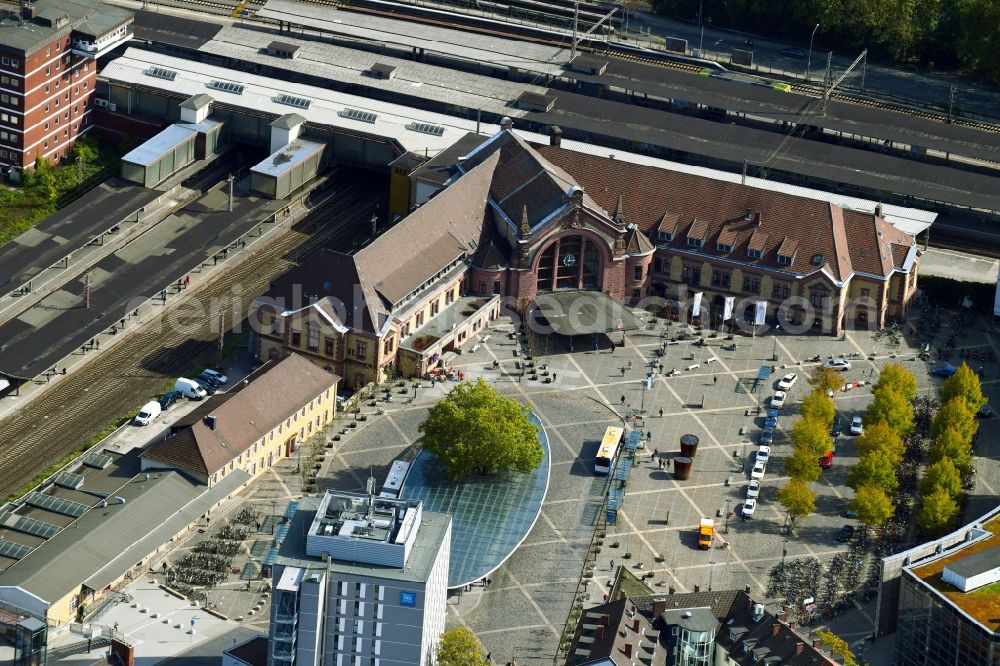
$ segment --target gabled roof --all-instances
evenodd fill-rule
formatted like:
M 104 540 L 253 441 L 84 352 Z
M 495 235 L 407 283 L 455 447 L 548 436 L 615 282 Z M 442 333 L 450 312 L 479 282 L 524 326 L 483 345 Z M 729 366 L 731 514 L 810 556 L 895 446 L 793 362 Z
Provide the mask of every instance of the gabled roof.
M 609 660 L 618 666 L 648 665 L 654 663 L 662 663 L 662 650 L 660 660 L 656 658 L 658 632 L 654 631 L 648 619 L 641 614 L 630 600 L 625 598 L 584 610 L 567 653 L 566 666 L 576 666 Z
M 360 282 L 368 284 L 384 299 L 390 308 L 423 282 L 436 276 L 441 269 L 460 256 L 472 254 L 481 242 L 487 217 L 487 200 L 500 154 L 488 156 L 439 195 L 432 198 L 354 256 Z
M 212 97 L 205 93 L 201 93 L 192 96 L 179 104 L 179 108 L 197 110 L 209 105 L 214 101 Z
M 914 245 L 913 237 L 900 231 L 877 216 L 849 211 L 826 200 L 775 188 L 767 189 L 735 181 L 721 180 L 698 174 L 577 151 L 564 146 L 534 145 L 544 159 L 571 174 L 605 211 L 613 209 L 621 195 L 630 222 L 638 224 L 643 231 L 674 233 L 673 241 L 657 243 L 681 251 L 687 251 L 686 237 L 706 239 L 717 237 L 724 227 L 736 223 L 738 231 L 733 244 L 734 257 L 747 257 L 747 249 L 761 250 L 762 258 L 753 262 L 763 267 L 804 276 L 822 268 L 811 263 L 813 255 L 823 255 L 827 272 L 834 281 L 846 280 L 854 271 L 855 249 L 870 244 L 872 255 L 882 257 L 882 251 L 876 252 L 878 242 L 887 243 L 889 258 L 893 244 L 908 248 Z M 777 258 L 779 246 L 785 253 L 796 255 L 791 265 L 779 264 Z M 893 268 L 888 260 L 874 273 L 886 278 Z M 707 243 L 700 252 L 710 255 L 716 252 L 714 244 Z M 742 224 L 748 208 L 756 224 Z M 858 216 L 869 218 L 868 226 L 854 222 Z M 904 254 L 899 250 L 894 263 Z
M 328 389 L 335 388 L 338 378 L 298 355 L 293 353 L 286 358 L 266 364 L 243 383 L 234 387 L 226 394 L 211 397 L 185 420 L 185 428 L 142 453 L 144 459 L 192 473 L 198 478 L 216 473 L 295 412 Z M 214 430 L 205 423 L 205 416 L 215 416 L 216 424 Z
M 720 229 L 716 242 L 721 245 L 734 246 L 738 236 L 738 229 L 732 225 L 725 225 Z

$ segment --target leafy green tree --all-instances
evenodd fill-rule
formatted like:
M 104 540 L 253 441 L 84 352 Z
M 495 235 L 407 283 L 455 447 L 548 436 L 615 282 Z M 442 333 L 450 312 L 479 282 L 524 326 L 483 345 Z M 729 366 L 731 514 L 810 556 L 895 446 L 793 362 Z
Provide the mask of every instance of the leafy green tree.
M 905 450 L 905 446 L 901 438 L 892 427 L 882 420 L 867 427 L 857 440 L 857 445 L 859 457 L 864 458 L 868 456 L 883 456 L 889 459 L 892 466 L 897 466 L 902 460 Z
M 953 498 L 958 497 L 962 489 L 962 484 L 960 472 L 949 458 L 944 458 L 931 464 L 926 468 L 925 473 L 919 484 L 921 495 L 927 496 L 939 489 L 946 491 Z
M 487 666 L 488 662 L 482 654 L 482 647 L 473 632 L 464 627 L 456 627 L 443 633 L 437 648 L 437 666 Z
M 99 155 L 99 146 L 95 140 L 89 136 L 85 136 L 75 142 L 72 151 L 72 160 L 81 159 L 84 164 L 89 164 L 95 162 Z
M 830 448 L 830 440 L 829 427 L 824 422 L 814 418 L 803 417 L 793 423 L 790 436 L 794 446 L 803 448 L 816 458 L 825 454 Z
M 39 157 L 36 159 L 33 172 L 30 178 L 28 187 L 33 195 L 43 204 L 51 204 L 55 201 L 57 194 L 55 171 L 50 163 L 44 159 Z
M 972 369 L 964 362 L 952 376 L 945 381 L 940 391 L 941 402 L 946 403 L 955 397 L 964 399 L 969 410 L 975 415 L 987 401 L 982 392 L 981 380 Z
M 824 423 L 828 431 L 832 427 L 836 412 L 836 407 L 833 400 L 823 392 L 818 390 L 812 391 L 803 398 L 800 410 L 803 417 L 815 419 Z
M 932 534 L 939 534 L 946 531 L 953 526 L 959 511 L 959 506 L 953 497 L 944 489 L 938 488 L 933 492 L 923 497 L 921 509 L 917 516 L 917 524 L 926 531 Z
M 789 519 L 788 534 L 793 530 L 797 522 L 815 511 L 815 493 L 804 480 L 792 478 L 789 482 L 778 490 L 777 495 L 779 501 L 785 509 Z
M 944 403 L 935 416 L 931 425 L 931 434 L 936 441 L 946 429 L 953 429 L 963 443 L 970 444 L 978 429 L 974 414 L 969 408 L 964 398 L 956 397 Z
M 1000 59 L 996 58 L 1000 50 L 1000 4 L 994 0 L 955 0 L 944 4 L 946 22 L 950 28 L 949 35 L 952 39 L 949 44 L 962 64 L 977 71 L 994 82 L 1000 81 Z
M 867 409 L 863 419 L 866 426 L 883 421 L 889 424 L 900 436 L 904 436 L 911 432 L 914 426 L 914 420 L 913 407 L 907 399 L 891 387 L 887 386 L 874 393 L 874 399 Z
M 475 382 L 461 382 L 430 410 L 427 417 L 419 427 L 424 447 L 434 453 L 442 464 L 449 479 L 457 482 L 471 474 L 490 474 L 509 469 L 525 472 L 535 469 L 542 462 L 543 454 L 536 427 L 528 418 L 528 409 L 517 401 L 500 395 L 481 378 Z
M 822 393 L 826 394 L 831 391 L 837 391 L 843 386 L 843 382 L 837 373 L 833 369 L 822 366 L 818 366 L 812 372 L 808 380 L 809 384 Z
M 928 463 L 934 463 L 944 459 L 949 459 L 962 474 L 968 472 L 972 462 L 973 453 L 971 444 L 962 437 L 954 428 L 948 427 L 939 433 L 928 451 Z
M 857 514 L 859 522 L 868 527 L 881 525 L 893 515 L 894 509 L 890 498 L 877 484 L 870 482 L 857 488 L 855 497 L 850 506 Z
M 793 479 L 797 479 L 806 482 L 814 482 L 819 479 L 821 472 L 818 462 L 818 457 L 805 447 L 794 447 L 791 455 L 784 459 L 784 472 Z
M 887 494 L 891 496 L 895 494 L 899 486 L 895 466 L 886 458 L 878 456 L 868 456 L 860 459 L 858 463 L 851 468 L 847 480 L 847 485 L 857 491 L 866 484 L 873 483 Z
M 883 367 L 880 374 L 879 379 L 875 384 L 873 390 L 876 392 L 883 388 L 890 387 L 905 398 L 911 403 L 915 400 L 917 393 L 916 379 L 912 373 L 900 364 L 890 363 Z
M 856 657 L 850 649 L 848 643 L 842 638 L 838 636 L 831 631 L 823 629 L 816 632 L 816 636 L 824 645 L 828 647 L 830 653 L 843 659 L 844 666 L 859 666 Z

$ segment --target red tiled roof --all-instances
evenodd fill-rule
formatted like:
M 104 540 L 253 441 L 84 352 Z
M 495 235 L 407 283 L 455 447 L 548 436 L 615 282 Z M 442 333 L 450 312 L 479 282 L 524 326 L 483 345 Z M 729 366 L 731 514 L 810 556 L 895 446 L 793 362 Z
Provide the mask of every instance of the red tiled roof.
M 838 281 L 847 278 L 853 270 L 849 248 L 865 244 L 864 235 L 877 238 L 875 225 L 866 230 L 849 222 L 856 214 L 818 199 L 712 179 L 708 177 L 577 152 L 563 147 L 538 145 L 534 148 L 550 162 L 565 169 L 592 195 L 597 204 L 607 210 L 612 208 L 621 193 L 631 221 L 648 231 L 662 230 L 665 220 L 664 210 L 687 221 L 696 218 L 706 231 L 703 237 L 698 227 L 692 235 L 711 239 L 725 226 L 743 220 L 746 208 L 760 212 L 760 226 L 741 227 L 734 244 L 734 255 L 745 257 L 751 236 L 764 254 L 758 265 L 801 274 L 813 273 L 819 268 L 810 262 L 814 255 L 822 255 L 832 277 Z M 791 266 L 777 264 L 777 249 L 783 245 L 788 252 L 793 245 L 799 249 Z M 893 242 L 910 246 L 914 239 L 893 228 Z M 686 239 L 677 234 L 668 246 L 686 251 Z M 714 244 L 706 243 L 702 253 L 714 254 Z M 892 226 L 879 219 L 876 224 L 879 228 Z
M 676 233 L 680 218 L 680 214 L 668 211 L 664 213 L 656 230 L 661 233 L 673 235 Z
M 747 249 L 761 251 L 766 247 L 769 236 L 767 233 L 762 231 L 758 228 L 753 231 L 748 241 Z
M 688 228 L 686 235 L 687 238 L 691 238 L 704 240 L 707 236 L 708 228 L 708 222 L 703 219 L 694 218 Z
M 716 242 L 721 245 L 734 246 L 738 238 L 739 233 L 736 227 L 732 225 L 725 225 L 720 230 Z

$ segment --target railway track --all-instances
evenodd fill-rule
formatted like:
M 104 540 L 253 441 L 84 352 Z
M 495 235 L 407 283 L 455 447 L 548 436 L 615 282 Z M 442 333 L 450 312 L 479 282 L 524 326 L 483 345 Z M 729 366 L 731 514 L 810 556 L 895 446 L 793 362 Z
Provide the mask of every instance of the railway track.
M 296 265 L 288 256 L 304 257 L 309 251 L 341 235 L 349 245 L 354 230 L 369 229 L 371 208 L 370 188 L 360 181 L 357 187 L 338 183 L 341 193 L 320 203 L 303 221 L 187 299 L 192 305 L 179 307 L 172 318 L 177 326 L 148 326 L 106 351 L 31 402 L 29 407 L 0 422 L 0 491 L 5 497 L 20 490 L 33 476 L 81 448 L 88 440 L 150 396 L 161 394 L 170 379 L 200 358 L 211 355 L 217 343 L 219 313 L 247 312 L 253 300 L 266 291 L 271 281 Z M 198 316 L 178 315 L 185 311 L 199 312 Z M 227 321 L 227 330 L 242 322 Z

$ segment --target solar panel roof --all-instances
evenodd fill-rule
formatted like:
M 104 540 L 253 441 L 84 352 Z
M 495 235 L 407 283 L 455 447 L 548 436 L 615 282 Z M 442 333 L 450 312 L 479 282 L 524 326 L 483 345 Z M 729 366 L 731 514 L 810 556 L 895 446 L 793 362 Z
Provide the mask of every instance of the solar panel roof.
M 32 491 L 25 500 L 28 505 L 33 506 L 56 513 L 73 517 L 80 517 L 90 508 L 83 504 L 50 496 L 37 491 Z
M 540 465 L 530 473 L 507 472 L 488 477 L 471 477 L 457 484 L 446 479 L 431 451 L 423 450 L 414 461 L 404 483 L 400 497 L 422 501 L 424 510 L 449 514 L 452 519 L 452 535 L 448 582 L 448 588 L 456 588 L 482 579 L 502 564 L 528 535 L 540 513 L 547 489 L 551 460 L 547 435 L 536 416 L 530 415 L 532 422 L 539 426 L 539 440 L 543 448 L 543 459 Z

